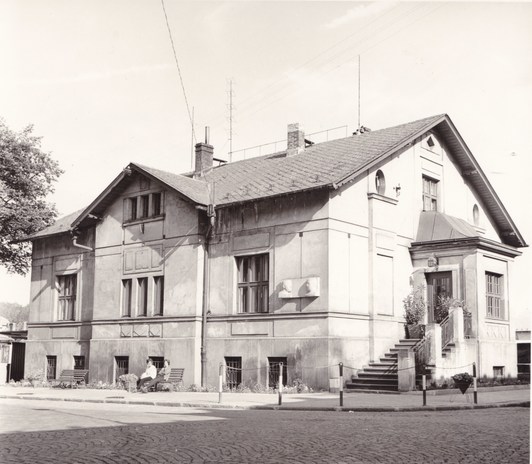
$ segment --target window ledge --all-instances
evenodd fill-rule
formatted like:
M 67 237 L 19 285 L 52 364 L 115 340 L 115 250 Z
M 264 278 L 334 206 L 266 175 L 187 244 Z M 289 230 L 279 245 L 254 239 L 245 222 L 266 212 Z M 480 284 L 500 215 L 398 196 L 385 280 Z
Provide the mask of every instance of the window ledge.
M 141 218 L 133 220 L 123 222 L 123 227 L 128 226 L 140 224 L 162 220 L 166 217 L 164 213 L 159 215 L 145 218 Z
M 398 204 L 398 200 L 393 198 L 376 193 L 369 193 L 367 194 L 368 200 L 374 199 L 382 201 L 393 205 L 397 205 Z

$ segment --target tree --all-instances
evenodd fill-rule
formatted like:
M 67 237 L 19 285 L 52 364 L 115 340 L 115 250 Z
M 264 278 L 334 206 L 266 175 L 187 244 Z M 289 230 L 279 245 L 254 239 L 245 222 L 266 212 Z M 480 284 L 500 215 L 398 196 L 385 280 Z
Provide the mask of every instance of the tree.
M 0 302 L 0 316 L 4 317 L 11 322 L 19 323 L 20 322 L 28 321 L 29 315 L 29 305 L 23 306 L 17 303 Z
M 0 119 L 0 264 L 7 268 L 8 272 L 25 275 L 29 268 L 31 253 L 30 243 L 20 241 L 53 223 L 57 215 L 55 205 L 46 201 L 46 196 L 53 191 L 53 184 L 62 172 L 57 162 L 51 159 L 50 155 L 40 149 L 41 138 L 32 135 L 33 127 L 29 126 L 18 133 L 11 130 L 5 125 L 4 121 Z

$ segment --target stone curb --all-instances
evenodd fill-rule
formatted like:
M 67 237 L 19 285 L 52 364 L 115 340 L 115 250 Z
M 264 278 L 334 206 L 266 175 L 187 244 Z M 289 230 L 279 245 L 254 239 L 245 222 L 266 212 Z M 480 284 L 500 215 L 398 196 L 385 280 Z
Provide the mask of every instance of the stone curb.
M 271 405 L 245 406 L 230 404 L 218 404 L 214 403 L 210 404 L 183 402 L 171 402 L 147 401 L 112 399 L 88 399 L 45 397 L 17 396 L 0 395 L 0 399 L 22 399 L 56 401 L 63 401 L 85 403 L 97 403 L 139 405 L 194 408 L 211 409 L 254 410 L 306 411 L 353 412 L 415 412 L 465 410 L 518 407 L 530 407 L 530 401 L 518 401 L 502 403 L 484 404 L 478 404 L 443 406 L 397 407 L 305 407 L 298 407 L 286 405 Z

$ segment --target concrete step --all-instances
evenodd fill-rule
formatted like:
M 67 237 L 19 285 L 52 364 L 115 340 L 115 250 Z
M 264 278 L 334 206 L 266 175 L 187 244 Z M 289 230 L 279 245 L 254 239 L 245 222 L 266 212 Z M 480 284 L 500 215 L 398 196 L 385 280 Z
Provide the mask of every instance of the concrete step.
M 398 391 L 398 384 L 391 385 L 375 384 L 367 383 L 361 384 L 363 383 L 346 383 L 346 390 L 373 390 L 377 391 L 381 390 L 388 391 Z

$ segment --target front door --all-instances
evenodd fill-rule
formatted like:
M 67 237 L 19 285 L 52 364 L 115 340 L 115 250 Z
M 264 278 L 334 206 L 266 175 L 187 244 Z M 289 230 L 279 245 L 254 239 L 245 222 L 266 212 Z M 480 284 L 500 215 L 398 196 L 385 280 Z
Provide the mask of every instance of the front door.
M 439 299 L 443 297 L 453 297 L 452 284 L 452 272 L 437 272 L 435 273 L 430 273 L 426 275 L 427 281 L 427 293 L 428 303 L 427 307 L 428 313 L 428 318 L 429 322 L 433 322 L 440 323 L 444 318 L 440 311 L 441 307 L 439 304 Z

